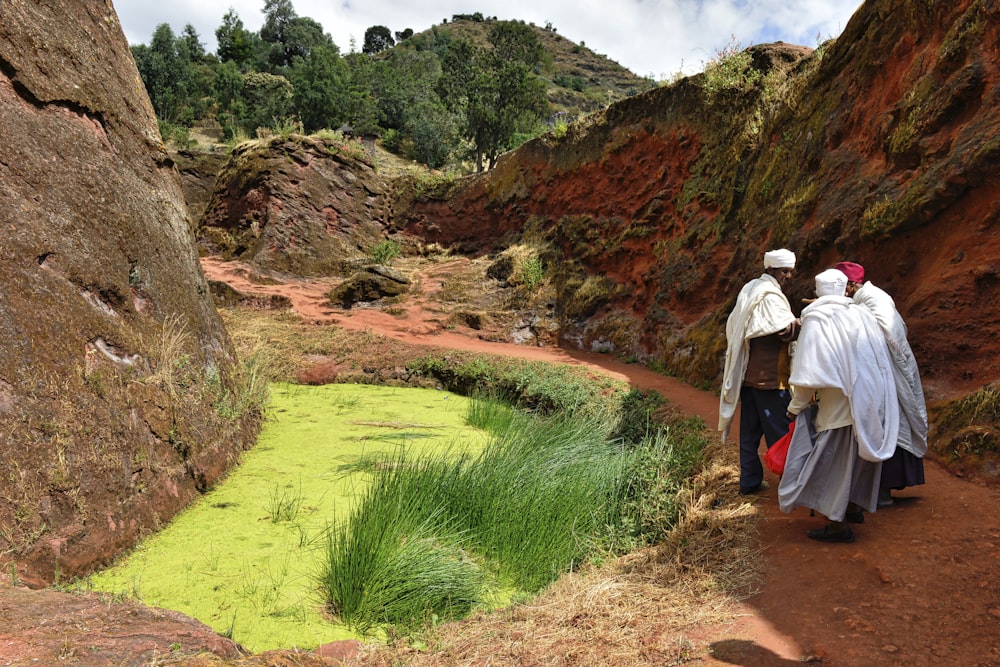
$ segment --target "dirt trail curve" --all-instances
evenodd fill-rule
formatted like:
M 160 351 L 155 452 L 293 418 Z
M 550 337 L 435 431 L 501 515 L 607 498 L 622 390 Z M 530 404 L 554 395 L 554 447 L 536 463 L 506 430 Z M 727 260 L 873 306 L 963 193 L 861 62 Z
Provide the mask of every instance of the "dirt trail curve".
M 711 654 L 702 664 L 761 666 L 800 664 L 809 657 L 829 666 L 933 665 L 1000 666 L 1000 492 L 955 477 L 928 460 L 925 485 L 897 492 L 894 506 L 866 516 L 864 524 L 855 527 L 857 541 L 852 544 L 823 544 L 805 538 L 806 529 L 822 525 L 824 519 L 801 508 L 787 515 L 778 510 L 776 496 L 777 478 L 769 477 L 772 488 L 754 499 L 762 513 L 759 529 L 766 574 L 760 592 L 740 605 L 742 615 L 730 626 L 710 630 Z M 425 290 L 434 290 L 435 279 L 426 273 L 422 282 L 425 293 L 407 304 L 406 319 L 362 307 L 346 312 L 332 310 L 322 297 L 330 283 L 298 281 L 280 285 L 261 285 L 251 282 L 239 265 L 206 258 L 202 260 L 208 278 L 224 281 L 246 294 L 280 294 L 288 297 L 303 316 L 353 329 L 368 329 L 405 342 L 589 366 L 639 387 L 658 390 L 687 413 L 702 416 L 710 426 L 717 421 L 718 397 L 642 367 L 606 356 L 566 350 L 486 342 L 460 333 L 445 331 L 429 317 Z M 447 273 L 438 266 L 435 276 Z

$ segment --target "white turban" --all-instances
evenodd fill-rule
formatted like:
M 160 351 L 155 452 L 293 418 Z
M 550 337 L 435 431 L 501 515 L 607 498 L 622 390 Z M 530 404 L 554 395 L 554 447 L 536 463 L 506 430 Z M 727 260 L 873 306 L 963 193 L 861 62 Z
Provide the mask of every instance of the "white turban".
M 847 276 L 841 271 L 837 269 L 828 269 L 815 276 L 815 289 L 817 297 L 828 296 L 844 296 L 848 280 Z
M 794 268 L 796 259 L 794 253 L 786 249 L 779 249 L 765 252 L 764 257 L 764 268 Z

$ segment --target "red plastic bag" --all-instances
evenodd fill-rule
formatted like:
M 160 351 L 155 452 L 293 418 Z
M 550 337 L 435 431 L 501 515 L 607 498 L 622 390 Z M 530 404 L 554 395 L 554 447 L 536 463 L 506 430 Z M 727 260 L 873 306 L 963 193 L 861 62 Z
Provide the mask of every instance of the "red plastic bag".
M 789 423 L 789 429 L 787 433 L 767 449 L 764 459 L 766 465 L 773 473 L 779 476 L 783 474 L 788 450 L 793 434 L 795 426 L 795 419 Z

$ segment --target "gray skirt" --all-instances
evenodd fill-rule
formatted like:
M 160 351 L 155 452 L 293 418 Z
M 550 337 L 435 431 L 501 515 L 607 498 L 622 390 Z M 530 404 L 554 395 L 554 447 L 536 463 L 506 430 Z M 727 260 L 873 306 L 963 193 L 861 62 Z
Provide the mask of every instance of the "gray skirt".
M 813 424 L 814 408 L 803 411 L 797 418 L 778 492 L 779 508 L 787 513 L 796 507 L 804 506 L 816 510 L 833 521 L 844 521 L 848 503 L 852 502 L 871 513 L 876 510 L 882 463 L 866 461 L 858 456 L 858 447 L 853 426 L 849 426 L 816 433 Z

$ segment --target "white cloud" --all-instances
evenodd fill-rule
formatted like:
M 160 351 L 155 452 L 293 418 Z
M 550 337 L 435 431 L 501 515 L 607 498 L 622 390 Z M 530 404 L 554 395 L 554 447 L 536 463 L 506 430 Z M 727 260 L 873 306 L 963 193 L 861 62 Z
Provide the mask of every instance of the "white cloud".
M 550 22 L 560 35 L 611 58 L 637 74 L 663 80 L 680 71 L 689 74 L 699 71 L 719 50 L 734 42 L 742 46 L 777 41 L 813 47 L 821 40 L 840 35 L 861 0 L 620 0 L 614 3 L 598 0 L 482 0 L 471 5 L 451 0 L 432 0 L 422 3 L 398 0 L 291 0 L 297 14 L 318 21 L 343 52 L 350 51 L 352 37 L 355 49 L 361 49 L 366 28 L 382 24 L 394 32 L 410 28 L 418 33 L 457 14 L 476 12 L 504 20 L 519 19 L 542 26 Z M 148 43 L 157 25 L 167 22 L 178 35 L 189 22 L 211 52 L 215 49 L 214 33 L 231 6 L 248 29 L 256 31 L 262 26 L 264 0 L 174 0 L 152 3 L 147 0 L 114 0 L 114 4 L 129 43 Z

